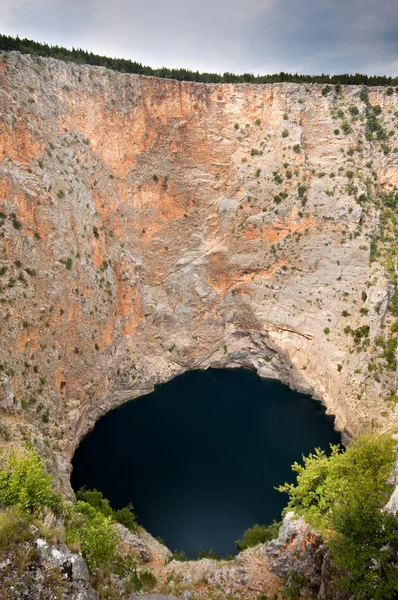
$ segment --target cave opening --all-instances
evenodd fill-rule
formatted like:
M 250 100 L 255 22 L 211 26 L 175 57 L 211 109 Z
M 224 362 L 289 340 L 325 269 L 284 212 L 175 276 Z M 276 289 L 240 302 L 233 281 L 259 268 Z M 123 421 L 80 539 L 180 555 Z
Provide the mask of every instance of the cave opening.
M 253 371 L 245 369 L 210 369 L 205 371 L 190 371 L 156 388 L 154 392 L 131 401 L 105 415 L 79 445 L 74 456 L 71 483 L 75 491 L 82 487 L 100 490 L 116 510 L 132 502 L 139 521 L 152 535 L 161 537 L 169 548 L 183 550 L 189 558 L 196 558 L 200 548 L 211 549 L 219 555 L 236 554 L 235 541 L 240 538 L 245 530 L 257 523 L 268 525 L 273 519 L 280 520 L 281 511 L 287 502 L 287 497 L 273 488 L 287 481 L 294 481 L 291 464 L 317 447 L 327 450 L 330 443 L 339 443 L 342 437 L 333 427 L 333 417 L 327 416 L 321 403 L 294 391 L 275 380 L 261 378 Z

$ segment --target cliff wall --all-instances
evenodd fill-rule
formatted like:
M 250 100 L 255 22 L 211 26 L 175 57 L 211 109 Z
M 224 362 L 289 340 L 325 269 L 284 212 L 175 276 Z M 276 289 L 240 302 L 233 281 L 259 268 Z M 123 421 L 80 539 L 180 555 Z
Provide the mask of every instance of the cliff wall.
M 398 94 L 371 87 L 368 100 L 359 86 L 321 92 L 323 86 L 290 84 L 258 85 L 208 85 L 127 75 L 104 69 L 11 53 L 0 55 L 0 296 L 1 300 L 0 399 L 3 436 L 28 437 L 58 460 L 58 469 L 67 483 L 70 460 L 77 443 L 101 415 L 125 401 L 152 391 L 153 386 L 189 369 L 247 366 L 320 399 L 336 418 L 336 427 L 351 435 L 370 430 L 393 430 L 397 425 L 394 316 L 389 308 L 394 300 L 395 248 L 393 205 L 398 181 L 397 126 Z M 377 104 L 375 121 L 385 135 L 372 128 L 369 117 Z

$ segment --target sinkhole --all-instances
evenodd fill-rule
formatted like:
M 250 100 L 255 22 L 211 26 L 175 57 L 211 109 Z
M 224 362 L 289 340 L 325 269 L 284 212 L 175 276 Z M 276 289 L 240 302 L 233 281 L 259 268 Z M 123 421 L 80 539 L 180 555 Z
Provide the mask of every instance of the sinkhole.
M 240 538 L 245 530 L 257 523 L 267 525 L 280 518 L 281 511 L 287 502 L 287 496 L 276 491 L 273 487 L 288 481 L 295 481 L 290 465 L 317 447 L 327 450 L 330 443 L 340 443 L 340 434 L 334 430 L 332 417 L 326 415 L 323 405 L 307 396 L 296 392 L 277 381 L 260 378 L 255 372 L 244 369 L 209 370 L 203 371 L 190 371 L 157 388 L 150 394 L 131 401 L 105 415 L 81 442 L 74 455 L 71 483 L 75 491 L 83 486 L 100 490 L 116 510 L 132 502 L 139 521 L 153 536 L 160 536 L 170 549 L 184 550 L 188 557 L 196 558 L 200 548 L 211 549 L 219 555 L 236 554 L 235 541 Z

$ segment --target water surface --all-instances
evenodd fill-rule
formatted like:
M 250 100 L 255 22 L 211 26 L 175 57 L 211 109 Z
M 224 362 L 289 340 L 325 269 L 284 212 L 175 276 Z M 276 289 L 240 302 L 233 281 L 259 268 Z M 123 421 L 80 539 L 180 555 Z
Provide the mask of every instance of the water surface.
M 210 370 L 189 372 L 159 387 L 152 393 L 132 401 L 105 415 L 82 441 L 73 460 L 72 486 L 76 490 L 83 485 L 101 490 L 115 509 L 132 502 L 140 523 L 154 536 L 161 536 L 170 549 L 184 549 L 189 557 L 196 557 L 200 547 L 213 550 L 219 554 L 236 553 L 234 542 L 241 537 L 244 530 L 256 523 L 268 524 L 274 519 L 279 520 L 281 511 L 287 501 L 287 496 L 274 490 L 274 486 L 295 479 L 290 465 L 317 446 L 327 450 L 330 443 L 338 443 L 341 437 L 333 428 L 333 419 L 327 416 L 321 404 L 304 395 L 293 391 L 277 381 L 262 379 L 250 370 Z

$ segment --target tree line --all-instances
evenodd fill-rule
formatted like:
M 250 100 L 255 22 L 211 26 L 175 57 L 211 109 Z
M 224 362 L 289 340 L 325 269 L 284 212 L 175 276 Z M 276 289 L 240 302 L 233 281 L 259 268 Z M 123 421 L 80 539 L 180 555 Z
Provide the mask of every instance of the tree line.
M 176 69 L 170 69 L 165 67 L 153 68 L 132 60 L 119 58 L 112 58 L 95 54 L 79 48 L 68 49 L 61 46 L 37 42 L 26 38 L 13 37 L 0 34 L 0 51 L 18 51 L 22 53 L 45 57 L 50 57 L 79 64 L 86 64 L 96 66 L 101 66 L 124 73 L 128 73 L 172 79 L 183 81 L 190 81 L 204 83 L 254 83 L 259 84 L 284 82 L 375 86 L 398 86 L 398 77 L 390 77 L 378 75 L 352 74 L 329 75 L 325 74 L 317 75 L 306 75 L 281 72 L 277 74 L 255 75 L 251 73 L 235 74 L 227 72 L 222 74 L 212 73 L 201 73 L 182 68 Z

